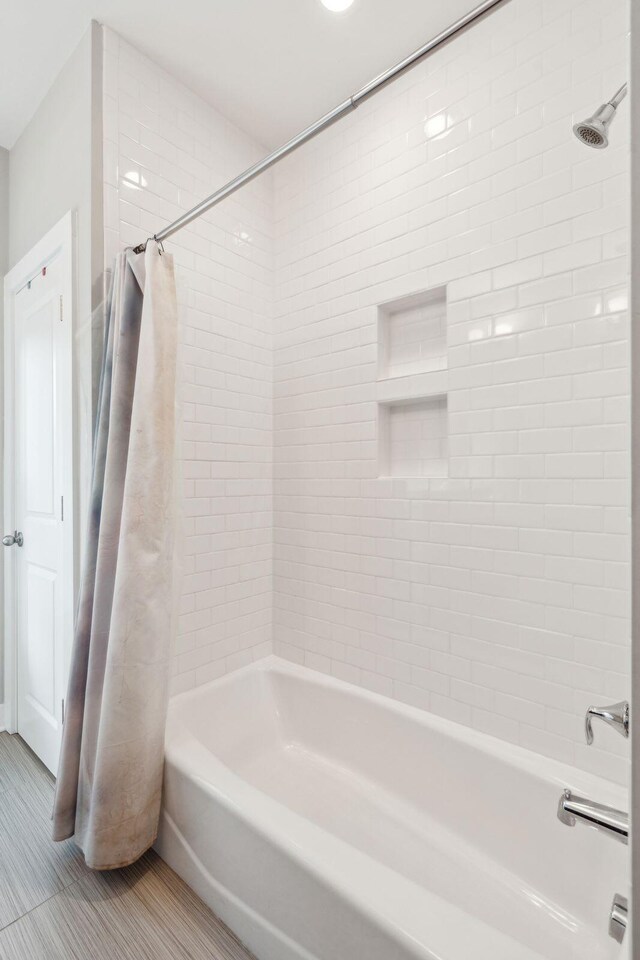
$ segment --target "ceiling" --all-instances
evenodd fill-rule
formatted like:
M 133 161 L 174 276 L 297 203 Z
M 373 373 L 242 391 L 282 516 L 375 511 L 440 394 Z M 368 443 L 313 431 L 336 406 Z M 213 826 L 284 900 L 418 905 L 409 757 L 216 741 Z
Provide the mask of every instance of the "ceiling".
M 478 0 L 355 0 L 350 10 L 340 14 L 330 12 L 317 0 L 181 0 L 177 3 L 140 0 L 4 0 L 0 14 L 0 145 L 10 148 L 24 128 L 92 18 L 105 23 L 177 77 L 268 148 L 276 146 L 322 115 L 381 71 L 412 51 L 478 4 Z

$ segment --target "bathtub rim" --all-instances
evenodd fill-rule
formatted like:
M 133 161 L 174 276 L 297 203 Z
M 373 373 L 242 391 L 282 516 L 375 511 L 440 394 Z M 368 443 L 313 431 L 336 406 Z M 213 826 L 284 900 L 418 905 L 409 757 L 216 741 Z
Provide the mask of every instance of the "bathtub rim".
M 347 694 L 386 711 L 392 711 L 421 726 L 508 764 L 529 775 L 555 784 L 561 792 L 566 787 L 592 795 L 594 791 L 602 802 L 623 807 L 629 803 L 629 787 L 492 735 L 396 699 L 271 654 L 189 690 L 174 694 L 169 701 L 164 750 L 177 760 L 172 748 L 181 728 L 188 731 L 188 735 L 197 739 L 185 720 L 184 711 L 190 703 L 203 699 L 217 689 L 230 686 L 252 674 L 279 673 L 306 682 Z M 224 761 L 211 750 L 218 761 L 229 770 Z

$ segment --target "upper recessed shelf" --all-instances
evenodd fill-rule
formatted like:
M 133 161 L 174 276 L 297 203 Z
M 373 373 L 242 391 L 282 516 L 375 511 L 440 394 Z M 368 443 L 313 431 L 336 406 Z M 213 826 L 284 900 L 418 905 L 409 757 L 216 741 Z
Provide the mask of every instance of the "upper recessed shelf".
M 378 306 L 379 369 L 378 376 L 383 379 L 401 377 L 447 369 L 446 306 L 446 286 L 408 296 Z

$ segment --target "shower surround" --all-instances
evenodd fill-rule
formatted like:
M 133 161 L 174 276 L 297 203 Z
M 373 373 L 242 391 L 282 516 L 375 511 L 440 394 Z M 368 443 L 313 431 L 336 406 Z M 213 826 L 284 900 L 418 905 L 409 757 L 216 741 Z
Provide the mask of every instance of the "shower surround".
M 608 151 L 589 151 L 571 135 L 572 113 L 582 117 L 627 78 L 627 6 L 604 7 L 600 3 L 513 0 L 441 50 L 314 143 L 275 168 L 276 261 L 274 427 L 275 542 L 274 653 L 612 779 L 626 780 L 627 744 L 609 730 L 586 748 L 582 717 L 589 703 L 620 700 L 629 694 L 628 268 L 629 150 L 628 112 L 613 131 Z M 378 477 L 378 304 L 446 286 L 448 478 Z
M 604 728 L 586 749 L 582 723 L 587 704 L 621 699 L 629 693 L 628 270 L 628 112 L 622 105 L 607 151 L 589 151 L 572 136 L 571 125 L 627 79 L 627 8 L 575 0 L 512 0 L 274 170 L 168 241 L 176 259 L 183 312 L 186 552 L 183 615 L 174 666 L 176 692 L 197 685 L 270 652 L 619 782 L 627 780 L 627 744 Z M 109 30 L 105 32 L 105 167 L 108 252 L 149 235 L 267 152 Z M 393 383 L 381 369 L 379 323 L 395 302 L 444 290 L 446 325 L 444 366 Z M 378 418 L 414 436 L 407 399 L 436 408 L 443 476 L 406 476 L 402 457 L 386 458 L 378 443 Z M 399 353 L 412 342 L 409 322 L 395 331 Z
M 182 451 L 184 553 L 181 612 L 173 670 L 173 692 L 200 684 L 271 651 L 272 581 L 272 189 L 268 175 L 170 242 L 175 261 L 180 319 Z M 264 149 L 108 28 L 104 28 L 104 91 L 105 259 L 107 268 L 122 245 L 134 245 L 198 201 L 214 184 L 226 180 L 261 156 Z

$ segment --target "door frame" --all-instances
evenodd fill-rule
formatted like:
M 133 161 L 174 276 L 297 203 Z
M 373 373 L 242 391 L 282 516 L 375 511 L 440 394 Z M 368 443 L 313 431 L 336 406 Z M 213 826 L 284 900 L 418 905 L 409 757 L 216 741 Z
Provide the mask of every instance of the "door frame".
M 67 678 L 73 632 L 74 608 L 74 543 L 73 422 L 73 390 L 74 266 L 74 217 L 69 211 L 4 277 L 4 532 L 12 532 L 15 522 L 15 440 L 14 431 L 15 409 L 14 386 L 15 313 L 15 295 L 49 263 L 55 258 L 59 259 L 62 288 L 62 308 L 65 321 L 62 331 L 64 349 L 58 374 L 65 385 L 61 450 L 64 493 L 63 554 L 63 581 L 65 585 L 62 614 L 63 618 L 65 661 L 62 674 Z M 16 733 L 18 722 L 18 665 L 16 591 L 16 550 L 3 550 L 4 582 L 4 612 L 5 728 L 10 733 Z

